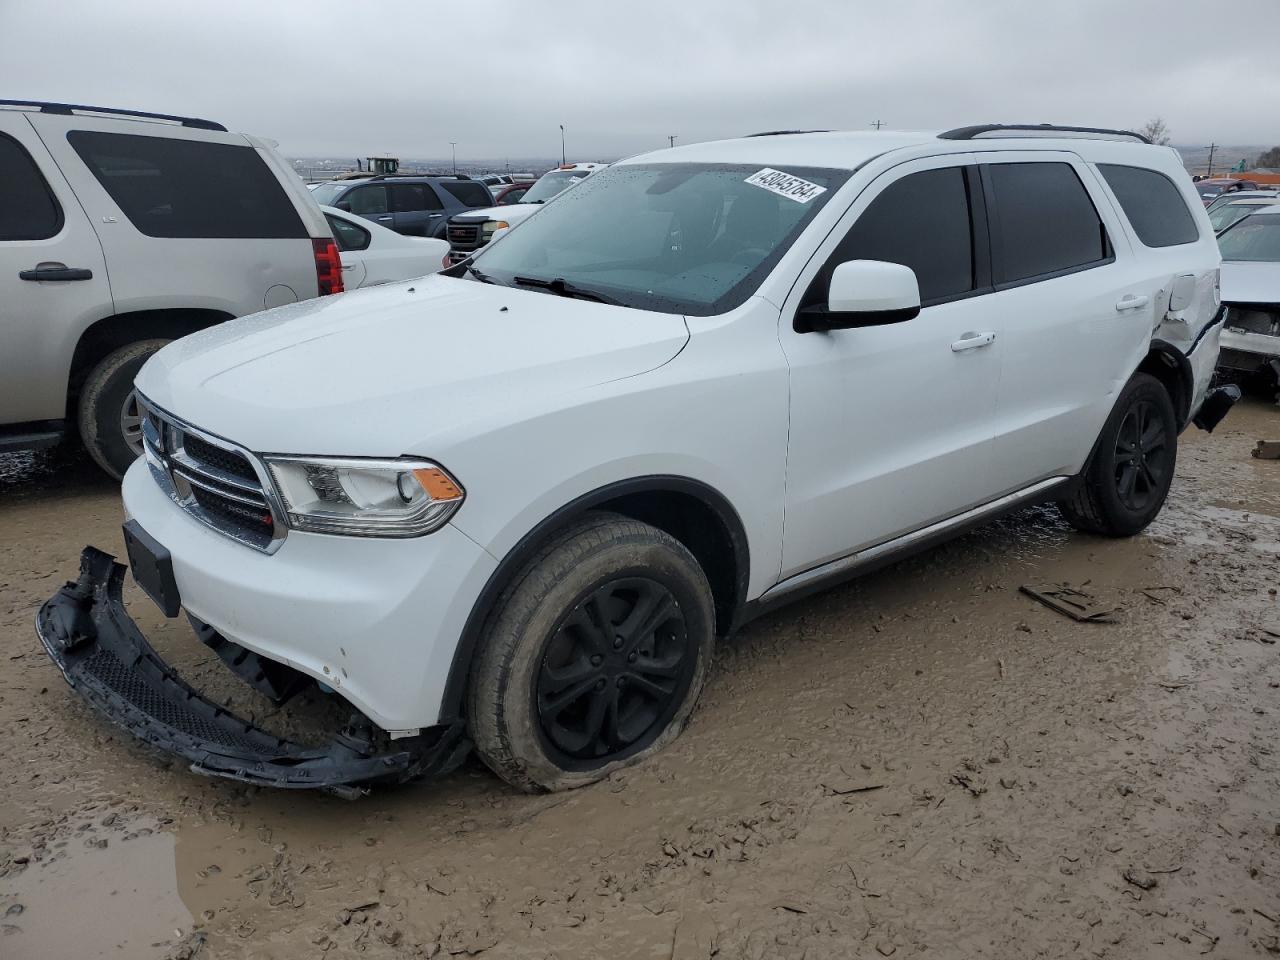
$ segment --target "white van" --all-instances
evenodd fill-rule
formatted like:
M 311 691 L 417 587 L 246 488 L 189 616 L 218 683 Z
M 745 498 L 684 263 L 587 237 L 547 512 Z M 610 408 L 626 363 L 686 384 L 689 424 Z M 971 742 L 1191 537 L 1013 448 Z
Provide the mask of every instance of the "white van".
M 342 290 L 339 254 L 321 212 L 301 181 L 265 140 L 237 133 L 209 120 L 55 103 L 0 100 L 0 451 L 46 446 L 77 432 L 95 461 L 117 479 L 141 453 L 141 416 L 132 392 L 132 381 L 146 359 L 165 343 L 232 318 Z

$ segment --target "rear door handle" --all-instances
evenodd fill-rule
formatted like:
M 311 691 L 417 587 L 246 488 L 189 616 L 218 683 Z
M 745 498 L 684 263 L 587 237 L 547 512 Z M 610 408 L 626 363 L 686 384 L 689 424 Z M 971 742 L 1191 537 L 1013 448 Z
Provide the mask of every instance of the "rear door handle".
M 79 281 L 92 279 L 93 275 L 91 269 L 81 268 L 68 268 L 65 264 L 58 262 L 42 262 L 32 269 L 19 271 L 19 279 L 26 281 Z
M 377 216 L 376 219 L 380 221 L 388 221 L 394 219 L 390 214 L 385 216 Z
M 1116 303 L 1115 308 L 1118 312 L 1145 307 L 1150 301 L 1150 297 L 1143 295 L 1136 295 L 1130 294 L 1123 297 Z
M 985 347 L 993 343 L 996 337 L 995 332 L 985 332 L 979 333 L 967 332 L 958 340 L 951 344 L 951 351 L 958 352 Z
M 437 219 L 442 217 L 442 214 L 439 213 L 429 214 L 429 219 Z

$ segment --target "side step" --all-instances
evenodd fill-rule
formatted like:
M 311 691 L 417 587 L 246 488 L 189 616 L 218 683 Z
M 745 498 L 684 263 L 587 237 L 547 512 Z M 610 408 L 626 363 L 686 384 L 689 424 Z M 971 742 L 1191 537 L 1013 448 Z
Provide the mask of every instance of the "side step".
M 45 649 L 68 681 L 98 712 L 152 746 L 187 760 L 195 772 L 271 787 L 319 789 L 352 799 L 364 794 L 372 782 L 396 782 L 447 771 L 461 762 L 469 748 L 462 724 L 431 728 L 417 736 L 392 741 L 377 734 L 373 724 L 360 714 L 325 747 L 315 748 L 285 740 L 240 718 L 193 689 L 154 651 L 123 607 L 122 590 L 125 567 L 100 550 L 87 546 L 82 554 L 79 579 L 62 587 L 38 612 L 35 626 Z

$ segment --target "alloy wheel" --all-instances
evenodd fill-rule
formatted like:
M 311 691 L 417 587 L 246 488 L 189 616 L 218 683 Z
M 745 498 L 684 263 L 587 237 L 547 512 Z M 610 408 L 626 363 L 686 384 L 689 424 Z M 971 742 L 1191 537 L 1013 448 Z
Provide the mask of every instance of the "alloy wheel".
M 685 618 L 675 597 L 665 585 L 643 576 L 614 579 L 594 588 L 564 618 L 546 646 L 536 678 L 536 711 L 541 732 L 550 745 L 574 765 L 594 767 L 643 748 L 663 730 L 684 698 L 696 667 L 697 655 L 690 650 Z

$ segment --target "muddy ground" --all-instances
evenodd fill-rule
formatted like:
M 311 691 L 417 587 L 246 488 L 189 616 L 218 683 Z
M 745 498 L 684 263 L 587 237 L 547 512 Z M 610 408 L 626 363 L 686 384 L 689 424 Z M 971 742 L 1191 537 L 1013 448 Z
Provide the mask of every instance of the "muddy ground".
M 197 777 L 144 751 L 95 717 L 48 664 L 31 631 L 35 607 L 73 573 L 83 542 L 120 551 L 118 494 L 73 456 L 0 459 L 0 950 L 2 958 L 311 958 L 328 957 L 732 958 L 995 957 L 1237 958 L 1280 954 L 1280 464 L 1248 457 L 1255 438 L 1280 439 L 1280 411 L 1259 399 L 1236 409 L 1214 437 L 1188 432 L 1170 505 L 1145 535 L 1119 543 L 1070 533 L 1050 509 L 1026 511 L 939 549 L 767 617 L 725 645 L 687 733 L 661 757 L 598 785 L 564 796 L 519 796 L 474 762 L 443 780 L 378 792 L 360 801 L 256 790 Z M 175 621 L 166 624 L 148 601 L 131 594 L 131 608 L 162 651 L 256 717 L 267 710 Z M 1020 584 L 1066 581 L 1118 608 L 1112 623 L 1076 623 L 1019 593 Z

